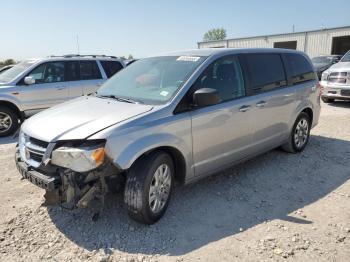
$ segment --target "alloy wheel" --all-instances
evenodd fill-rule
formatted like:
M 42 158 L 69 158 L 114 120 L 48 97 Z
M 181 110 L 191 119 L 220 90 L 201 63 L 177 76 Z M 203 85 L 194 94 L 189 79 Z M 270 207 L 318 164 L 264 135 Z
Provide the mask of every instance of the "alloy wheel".
M 166 164 L 163 164 L 158 167 L 153 176 L 150 187 L 149 194 L 149 206 L 152 212 L 154 213 L 158 213 L 162 210 L 166 203 L 168 199 L 169 198 L 172 179 L 170 167 Z
M 10 116 L 9 114 L 8 116 L 8 114 L 4 112 L 0 112 L 0 133 L 4 133 L 8 131 L 11 128 L 12 124 L 12 120 Z
M 305 144 L 307 141 L 309 133 L 309 126 L 308 122 L 305 118 L 301 118 L 297 125 L 295 129 L 294 135 L 294 139 L 295 145 L 297 148 L 302 148 Z

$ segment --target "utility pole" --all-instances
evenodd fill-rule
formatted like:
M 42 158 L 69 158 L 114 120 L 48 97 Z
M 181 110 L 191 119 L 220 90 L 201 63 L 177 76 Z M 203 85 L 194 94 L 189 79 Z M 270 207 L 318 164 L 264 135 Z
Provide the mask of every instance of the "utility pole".
M 295 25 L 293 23 L 292 28 L 292 32 L 295 33 Z
M 79 41 L 79 37 L 77 33 L 76 37 L 77 51 L 78 56 L 80 53 Z

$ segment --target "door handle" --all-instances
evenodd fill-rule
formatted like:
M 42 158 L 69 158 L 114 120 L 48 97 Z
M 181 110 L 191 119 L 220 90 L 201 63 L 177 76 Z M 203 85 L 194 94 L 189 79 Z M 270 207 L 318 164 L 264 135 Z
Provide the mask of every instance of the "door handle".
M 256 106 L 256 107 L 261 108 L 265 106 L 266 105 L 266 101 L 261 101 L 257 103 Z
M 241 112 L 247 112 L 245 111 L 249 110 L 250 106 L 248 105 L 244 105 L 240 107 L 239 110 Z
M 67 88 L 65 87 L 60 87 L 56 88 L 56 90 L 65 90 Z

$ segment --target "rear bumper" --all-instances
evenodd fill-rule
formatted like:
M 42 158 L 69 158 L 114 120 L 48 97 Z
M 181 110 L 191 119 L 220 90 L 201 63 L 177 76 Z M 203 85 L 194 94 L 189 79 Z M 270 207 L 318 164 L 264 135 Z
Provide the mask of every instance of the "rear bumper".
M 31 167 L 21 160 L 20 155 L 19 157 L 19 152 L 15 152 L 15 160 L 16 166 L 18 170 L 22 177 L 26 179 L 35 185 L 46 190 L 47 191 L 53 191 L 57 190 L 60 186 L 61 184 L 61 180 L 60 176 L 49 176 L 41 173 Z

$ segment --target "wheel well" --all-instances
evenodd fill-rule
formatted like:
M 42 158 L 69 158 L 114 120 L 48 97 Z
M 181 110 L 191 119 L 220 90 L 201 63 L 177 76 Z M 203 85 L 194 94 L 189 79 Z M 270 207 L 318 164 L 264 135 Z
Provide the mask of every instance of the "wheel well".
M 18 107 L 12 103 L 7 101 L 0 101 L 0 106 L 4 106 L 9 108 L 13 110 L 16 114 L 18 117 L 18 118 L 22 120 L 22 118 L 23 118 L 21 113 Z
M 306 108 L 301 112 L 307 113 L 310 118 L 311 124 L 312 126 L 313 120 L 313 112 L 311 108 Z
M 173 147 L 168 146 L 165 146 L 161 147 L 155 148 L 144 154 L 148 154 L 155 151 L 163 151 L 169 154 L 171 157 L 173 161 L 175 170 L 175 180 L 181 184 L 184 184 L 185 180 L 186 172 L 186 164 L 185 159 L 181 152 L 177 149 Z

